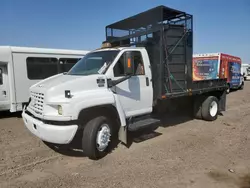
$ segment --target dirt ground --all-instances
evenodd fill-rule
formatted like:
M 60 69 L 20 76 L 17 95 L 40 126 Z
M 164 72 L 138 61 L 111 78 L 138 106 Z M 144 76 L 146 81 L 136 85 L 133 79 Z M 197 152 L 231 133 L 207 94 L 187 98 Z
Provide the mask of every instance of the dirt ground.
M 128 148 L 120 144 L 113 151 L 104 158 L 98 161 L 93 161 L 86 158 L 80 150 L 60 152 L 51 149 L 40 140 L 34 136 L 30 134 L 24 126 L 21 118 L 17 115 L 2 115 L 0 121 L 0 187 L 20 187 L 31 188 L 44 187 L 48 188 L 65 187 L 84 187 L 97 188 L 102 187 L 137 188 L 172 187 L 176 188 L 183 187 L 198 188 L 202 187 L 225 188 L 250 188 L 250 81 L 245 84 L 245 89 L 230 93 L 227 98 L 227 111 L 214 122 L 206 122 L 199 120 L 193 120 L 184 115 L 177 117 L 169 117 L 169 121 L 154 131 L 141 132 L 136 134 L 131 135 L 131 144 Z

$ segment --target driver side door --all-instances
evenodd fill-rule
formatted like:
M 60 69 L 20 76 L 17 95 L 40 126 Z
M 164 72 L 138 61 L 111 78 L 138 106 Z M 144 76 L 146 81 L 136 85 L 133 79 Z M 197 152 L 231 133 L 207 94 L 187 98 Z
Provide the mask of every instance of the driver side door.
M 140 51 L 132 51 L 132 55 L 134 60 L 134 72 L 130 78 L 116 85 L 114 89 L 116 94 L 117 94 L 124 111 L 126 117 L 131 117 L 148 113 L 152 112 L 152 106 L 153 94 L 151 82 L 149 81 L 149 77 L 147 74 L 148 69 L 145 70 L 145 66 L 144 64 L 143 57 Z M 125 51 L 119 59 L 115 65 L 113 71 L 115 80 L 119 79 L 125 76 L 125 71 L 124 67 L 125 63 Z

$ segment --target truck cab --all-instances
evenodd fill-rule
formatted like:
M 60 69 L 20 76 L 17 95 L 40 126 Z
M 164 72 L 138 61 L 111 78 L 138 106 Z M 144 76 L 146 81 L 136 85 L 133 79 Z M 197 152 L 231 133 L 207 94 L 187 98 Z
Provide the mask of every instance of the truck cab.
M 110 48 L 106 49 L 100 49 L 89 53 L 84 57 L 67 73 L 54 76 L 44 80 L 34 85 L 30 89 L 30 93 L 31 99 L 29 104 L 22 114 L 25 124 L 30 131 L 44 141 L 51 143 L 62 144 L 66 144 L 70 143 L 79 129 L 83 128 L 80 121 L 100 113 L 104 113 L 111 117 L 112 121 L 115 119 L 120 121 L 121 126 L 125 126 L 127 118 L 139 115 L 151 113 L 152 111 L 153 96 L 152 79 L 149 60 L 147 52 L 144 48 Z M 100 132 L 100 140 L 97 142 L 101 149 L 106 147 L 108 143 L 103 141 L 102 136 L 108 139 L 111 134 L 111 128 L 107 124 L 102 130 L 106 132 Z M 103 121 L 109 121 L 105 117 Z

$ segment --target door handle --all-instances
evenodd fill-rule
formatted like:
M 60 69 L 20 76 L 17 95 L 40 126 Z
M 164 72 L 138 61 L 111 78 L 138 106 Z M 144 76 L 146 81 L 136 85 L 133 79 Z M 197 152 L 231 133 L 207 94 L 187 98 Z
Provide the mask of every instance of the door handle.
M 149 86 L 149 79 L 150 78 L 146 77 L 146 86 Z
M 6 91 L 2 91 L 2 94 L 6 97 L 7 94 Z

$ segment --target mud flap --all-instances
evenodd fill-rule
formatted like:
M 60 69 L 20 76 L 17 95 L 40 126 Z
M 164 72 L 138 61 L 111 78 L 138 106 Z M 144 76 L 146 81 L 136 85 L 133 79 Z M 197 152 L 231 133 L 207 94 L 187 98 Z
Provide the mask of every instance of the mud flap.
M 226 90 L 224 91 L 223 92 L 219 99 L 219 111 L 226 111 L 226 96 L 227 96 L 226 92 L 227 94 Z
M 120 126 L 118 136 L 118 138 L 122 143 L 127 144 L 127 126 Z

